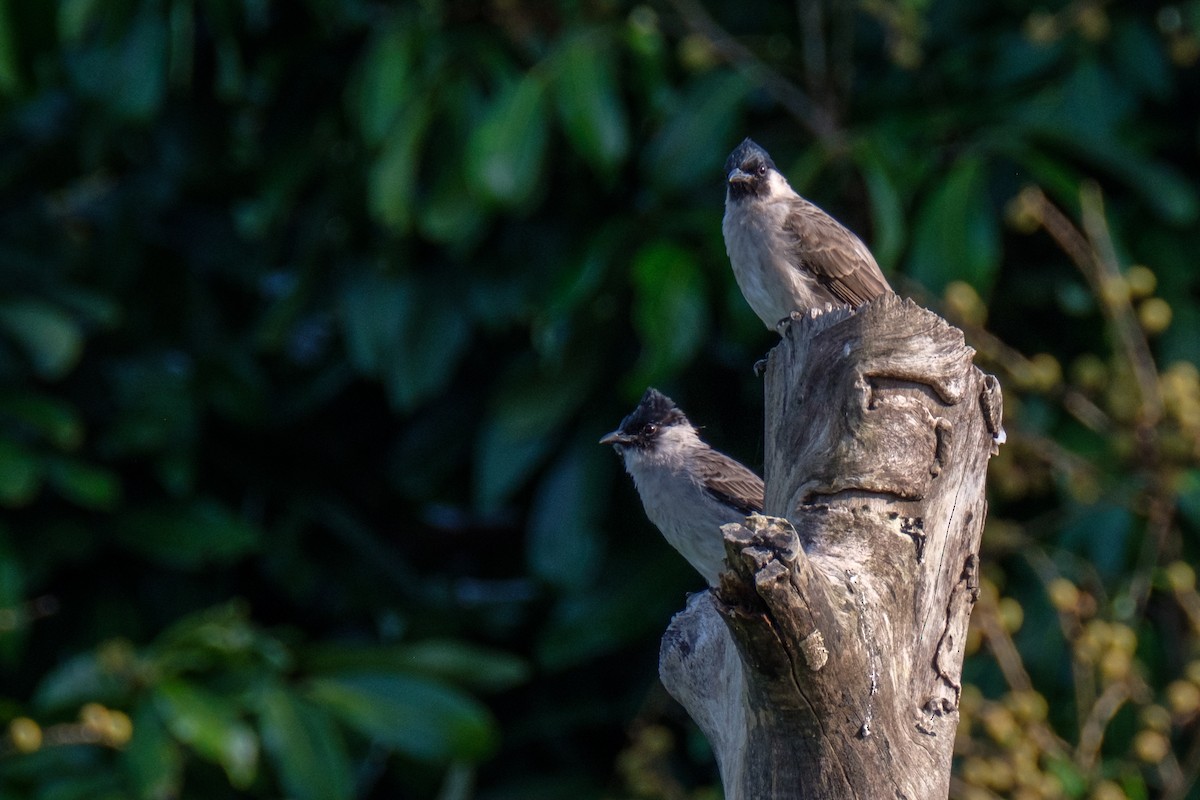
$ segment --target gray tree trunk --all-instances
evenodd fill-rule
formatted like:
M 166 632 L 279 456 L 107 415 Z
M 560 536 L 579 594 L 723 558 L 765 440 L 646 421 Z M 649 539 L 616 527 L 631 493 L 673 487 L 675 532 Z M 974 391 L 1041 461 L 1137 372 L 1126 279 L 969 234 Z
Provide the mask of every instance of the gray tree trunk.
M 987 462 L 1003 440 L 999 382 L 977 369 L 960 331 L 913 302 L 889 295 L 854 310 L 832 310 L 793 318 L 767 361 L 765 412 L 765 513 L 723 528 L 729 569 L 718 588 L 695 595 L 671 623 L 662 642 L 660 672 L 664 685 L 696 721 L 715 749 L 727 800 L 946 799 L 961 686 L 961 665 L 969 615 L 978 593 L 978 547 L 986 512 L 984 489 Z

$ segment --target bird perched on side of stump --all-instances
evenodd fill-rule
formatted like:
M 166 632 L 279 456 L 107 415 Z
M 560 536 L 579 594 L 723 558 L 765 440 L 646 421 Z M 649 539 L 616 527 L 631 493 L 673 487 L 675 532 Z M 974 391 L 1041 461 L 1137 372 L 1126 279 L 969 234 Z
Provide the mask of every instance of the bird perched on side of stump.
M 735 460 L 717 451 L 701 440 L 696 429 L 673 401 L 653 388 L 648 388 L 635 409 L 622 420 L 619 428 L 600 439 L 600 444 L 610 444 L 622 456 L 626 470 L 633 479 L 648 517 L 659 529 L 667 541 L 713 586 L 718 585 L 719 575 L 725 568 L 723 537 L 719 526 L 732 522 L 739 522 L 752 513 L 762 513 L 765 484 L 756 474 Z
M 868 248 L 856 235 L 808 200 L 795 193 L 764 148 L 747 138 L 732 151 L 725 165 L 727 192 L 722 230 L 736 281 L 749 305 L 771 331 L 792 314 L 827 305 L 855 307 L 892 290 Z

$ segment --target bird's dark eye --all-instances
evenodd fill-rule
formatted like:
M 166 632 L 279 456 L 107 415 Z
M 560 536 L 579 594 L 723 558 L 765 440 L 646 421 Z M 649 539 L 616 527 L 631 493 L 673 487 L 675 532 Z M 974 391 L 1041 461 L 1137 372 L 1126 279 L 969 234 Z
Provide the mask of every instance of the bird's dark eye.
M 766 176 L 768 168 L 765 164 L 760 164 L 757 168 L 756 172 L 760 176 Z
M 657 425 L 653 423 L 647 423 L 643 428 L 643 435 L 650 436 L 654 435 L 657 431 Z

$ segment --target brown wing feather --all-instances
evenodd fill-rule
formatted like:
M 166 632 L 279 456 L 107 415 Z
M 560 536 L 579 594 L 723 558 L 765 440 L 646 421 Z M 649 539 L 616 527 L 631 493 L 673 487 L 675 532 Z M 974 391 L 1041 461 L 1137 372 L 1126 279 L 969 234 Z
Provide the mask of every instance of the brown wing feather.
M 838 299 L 853 306 L 858 306 L 883 293 L 891 292 L 891 288 L 866 245 L 851 231 L 813 204 L 799 197 L 791 205 L 783 227 L 792 237 L 793 262 L 809 272 Z
M 717 499 L 748 514 L 752 512 L 762 513 L 764 498 L 764 485 L 762 479 L 743 465 L 719 452 L 712 450 L 695 456 L 695 466 L 706 490 Z

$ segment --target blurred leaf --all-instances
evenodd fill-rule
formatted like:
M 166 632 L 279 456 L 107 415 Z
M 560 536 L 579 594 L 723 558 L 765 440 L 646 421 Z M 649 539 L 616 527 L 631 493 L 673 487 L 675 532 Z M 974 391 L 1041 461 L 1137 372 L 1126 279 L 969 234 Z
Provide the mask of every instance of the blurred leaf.
M 221 504 L 213 500 L 199 500 L 188 504 L 144 506 L 118 519 L 116 533 L 118 540 L 125 546 L 163 564 L 190 570 L 207 564 L 234 561 L 259 548 L 262 534 L 256 527 L 232 514 Z
M 19 54 L 17 46 L 18 36 L 13 24 L 14 16 L 11 8 L 12 0 L 1 0 L 0 5 L 0 93 L 7 95 L 13 95 L 21 89 L 21 81 L 19 65 Z
M 358 121 L 364 140 L 369 144 L 376 145 L 395 134 L 398 128 L 407 127 L 406 112 L 411 112 L 413 99 L 420 90 L 417 56 L 424 33 L 417 14 L 405 14 L 377 35 L 362 60 L 363 72 L 359 96 Z
M 184 759 L 179 745 L 172 739 L 151 702 L 143 702 L 132 716 L 133 736 L 120 753 L 123 771 L 133 785 L 137 797 L 146 800 L 170 800 L 179 796 L 183 778 Z
M 1191 469 L 1186 471 L 1179 477 L 1175 490 L 1178 497 L 1179 508 L 1182 515 L 1191 525 L 1200 531 L 1200 469 Z
M 580 32 L 565 38 L 557 53 L 553 80 L 559 113 L 565 132 L 578 152 L 602 175 L 611 175 L 625 158 L 629 148 L 628 123 L 617 83 L 614 44 L 603 30 L 592 29 Z
M 59 663 L 41 679 L 34 695 L 34 706 L 43 713 L 56 713 L 76 710 L 87 702 L 119 703 L 128 691 L 128 677 L 114 671 L 111 664 L 101 660 L 95 651 L 76 655 Z
M 472 189 L 488 201 L 503 206 L 521 206 L 529 201 L 538 185 L 547 143 L 547 128 L 544 79 L 535 71 L 531 71 L 503 87 L 492 101 L 483 118 L 473 130 L 466 154 L 467 178 Z
M 485 709 L 469 696 L 435 682 L 409 675 L 363 671 L 313 679 L 308 688 L 313 699 L 363 734 L 415 758 L 438 762 L 456 760 L 479 761 L 496 747 L 498 733 L 491 717 Z
M 138 121 L 150 121 L 162 106 L 166 88 L 168 32 L 165 15 L 160 14 L 153 4 L 147 4 L 120 30 L 121 36 L 112 42 L 101 34 L 77 41 L 78 47 L 67 52 L 66 59 L 68 70 L 81 93 L 102 102 L 118 117 Z M 90 4 L 75 1 L 72 5 L 93 13 Z M 77 21 L 69 24 L 80 27 L 80 33 L 88 29 L 87 24 Z
M 579 590 L 592 582 L 602 566 L 603 541 L 600 525 L 612 473 L 610 454 L 589 440 L 575 443 L 568 452 L 553 465 L 537 489 L 530 512 L 525 558 L 533 575 L 562 588 Z
M 336 800 L 355 796 L 350 760 L 340 732 L 326 713 L 279 687 L 264 691 L 261 701 L 261 722 L 263 745 L 280 777 L 280 784 L 287 797 L 297 800 Z
M 933 190 L 918 212 L 909 264 L 909 275 L 939 296 L 947 284 L 955 280 L 966 281 L 984 296 L 989 292 L 1000 262 L 1000 234 L 997 215 L 987 195 L 988 169 L 979 156 L 967 155 L 960 158 L 940 185 Z
M 664 567 L 671 558 L 677 566 L 682 560 L 676 553 L 668 551 L 664 542 L 653 554 L 647 551 L 635 560 L 626 559 L 624 570 L 605 572 L 605 584 L 600 587 L 567 595 L 558 602 L 551 617 L 541 630 L 536 647 L 537 658 L 542 666 L 552 671 L 565 669 L 628 645 L 635 640 L 658 635 L 683 598 L 663 591 Z M 692 573 L 693 585 L 698 589 L 702 587 L 703 579 Z
M 6 417 L 23 425 L 43 436 L 53 445 L 64 450 L 74 450 L 81 444 L 84 433 L 83 424 L 76 409 L 69 403 L 57 397 L 29 392 L 0 396 L 0 417 Z
M 633 258 L 632 275 L 635 291 L 632 313 L 634 324 L 644 345 L 634 376 L 629 379 L 635 388 L 655 383 L 672 374 L 689 362 L 701 345 L 707 329 L 707 298 L 699 266 L 693 254 L 670 242 L 657 241 L 643 247 Z
M 5 531 L 0 528 L 0 613 L 12 619 L 20 619 L 20 610 L 26 599 L 25 571 L 17 553 L 11 547 Z M 0 624 L 0 660 L 9 665 L 14 664 L 21 652 L 25 637 L 24 624 Z
M 474 467 L 474 494 L 477 507 L 483 510 L 493 509 L 526 481 L 551 447 L 562 425 L 586 398 L 592 386 L 593 363 L 568 362 L 559 370 L 542 369 L 532 361 L 517 361 L 508 369 L 486 415 L 482 430 L 477 438 L 477 454 Z
M 41 464 L 34 454 L 25 448 L 7 439 L 0 439 L 0 505 L 11 507 L 23 506 L 32 501 L 36 496 L 41 484 Z
M 396 278 L 369 273 L 347 284 L 342 294 L 342 320 L 351 362 L 361 371 L 383 378 L 394 406 L 403 411 L 410 410 L 442 389 L 468 345 L 469 325 L 453 295 L 419 283 L 411 276 Z
M 354 646 L 343 644 L 316 645 L 305 650 L 303 667 L 314 674 L 345 672 L 407 672 L 430 677 L 475 691 L 488 692 L 509 689 L 529 679 L 529 669 L 523 660 L 501 651 L 453 639 L 431 639 L 418 642 L 380 646 Z
M 75 366 L 83 350 L 83 337 L 79 326 L 69 315 L 57 308 L 34 300 L 8 300 L 0 305 L 0 326 L 23 347 L 39 376 L 51 381 L 63 377 Z
M 1144 21 L 1129 18 L 1113 28 L 1113 50 L 1117 64 L 1116 74 L 1131 84 L 1136 91 L 1142 92 L 1160 102 L 1167 101 L 1171 94 L 1173 77 L 1163 40 Z
M 856 149 L 857 158 L 860 165 L 870 201 L 874 231 L 870 248 L 880 265 L 887 268 L 897 264 L 905 244 L 906 230 L 905 214 L 899 191 L 882 158 L 877 151 L 873 142 L 868 142 Z
M 423 106 L 410 111 L 402 125 L 397 125 L 388 136 L 368 176 L 368 189 L 371 211 L 382 222 L 400 233 L 406 233 L 413 223 L 417 190 L 418 169 L 420 162 L 420 145 L 432 117 L 429 109 Z
M 259 742 L 252 728 L 239 718 L 239 708 L 228 699 L 181 680 L 165 679 L 154 688 L 155 706 L 171 734 L 202 757 L 220 765 L 234 788 L 247 788 L 257 775 Z
M 155 668 L 167 673 L 230 669 L 255 669 L 280 673 L 292 667 L 291 653 L 273 636 L 264 632 L 251 621 L 247 605 L 241 601 L 235 600 L 184 616 L 162 633 L 154 643 Z
M 45 478 L 63 497 L 84 508 L 96 510 L 111 510 L 115 508 L 121 495 L 121 485 L 117 476 L 113 471 L 92 465 L 77 459 L 53 458 L 46 463 Z
M 729 153 L 742 137 L 733 135 L 736 118 L 751 84 L 738 72 L 717 70 L 692 82 L 675 104 L 671 115 L 643 152 L 641 174 L 653 184 L 668 190 L 676 190 L 702 183 L 711 184 L 714 200 L 723 196 L 720 168 Z

